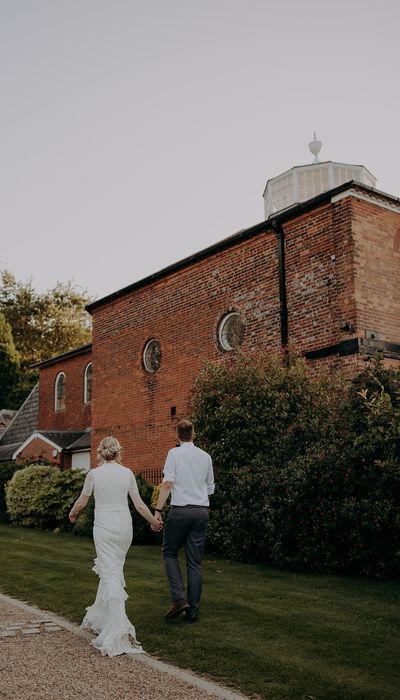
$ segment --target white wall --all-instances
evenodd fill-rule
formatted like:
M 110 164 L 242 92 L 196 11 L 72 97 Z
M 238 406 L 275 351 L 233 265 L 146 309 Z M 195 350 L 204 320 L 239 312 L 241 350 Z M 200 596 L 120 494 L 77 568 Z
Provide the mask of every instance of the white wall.
M 91 454 L 89 450 L 88 451 L 78 452 L 72 454 L 72 470 L 80 469 L 86 472 L 90 469 L 90 456 Z

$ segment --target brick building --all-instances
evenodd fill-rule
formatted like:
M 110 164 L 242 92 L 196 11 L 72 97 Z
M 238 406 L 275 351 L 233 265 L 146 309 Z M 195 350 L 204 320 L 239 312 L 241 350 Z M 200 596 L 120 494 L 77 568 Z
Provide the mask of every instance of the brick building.
M 44 458 L 63 468 L 79 468 L 88 469 L 90 465 L 91 384 L 92 369 L 91 352 L 92 346 L 89 344 L 35 365 L 39 368 L 39 382 L 32 397 L 24 404 L 3 436 L 9 441 L 0 446 L 0 455 L 3 448 L 4 458 L 20 460 L 38 458 Z
M 92 303 L 88 307 L 93 319 L 93 344 L 40 364 L 39 429 L 52 433 L 51 455 L 60 447 L 56 459 L 79 466 L 71 453 L 71 444 L 62 447 L 62 433 L 80 432 L 78 446 L 83 444 L 86 452 L 83 467 L 88 465 L 88 426 L 92 427 L 92 465 L 95 461 L 95 448 L 102 437 L 112 432 L 124 445 L 124 463 L 153 481 L 158 481 L 167 450 L 175 444 L 174 431 L 177 418 L 186 416 L 192 385 L 205 360 L 221 361 L 239 345 L 244 352 L 276 352 L 288 347 L 305 355 L 313 367 L 328 363 L 353 374 L 380 348 L 387 364 L 400 368 L 400 199 L 375 189 L 375 179 L 365 167 L 318 161 L 319 142 L 315 138 L 309 147 L 317 158 L 312 165 L 296 167 L 269 181 L 264 192 L 265 220 L 136 283 Z M 93 389 L 90 403 L 84 400 L 85 373 L 93 360 Z M 65 374 L 65 407 L 56 409 L 58 378 Z M 18 453 L 26 456 L 40 438 L 34 434 Z
M 238 343 L 244 352 L 274 352 L 287 346 L 303 354 L 314 364 L 326 362 L 354 373 L 378 347 L 382 349 L 387 363 L 400 367 L 400 203 L 398 199 L 355 181 L 349 181 L 275 213 L 260 224 L 238 233 L 145 279 L 95 302 L 88 307 L 93 319 L 93 361 L 95 374 L 92 407 L 92 431 L 94 443 L 110 432 L 118 436 L 125 447 L 124 462 L 156 481 L 167 450 L 174 444 L 175 419 L 186 415 L 191 387 L 205 360 L 221 360 Z

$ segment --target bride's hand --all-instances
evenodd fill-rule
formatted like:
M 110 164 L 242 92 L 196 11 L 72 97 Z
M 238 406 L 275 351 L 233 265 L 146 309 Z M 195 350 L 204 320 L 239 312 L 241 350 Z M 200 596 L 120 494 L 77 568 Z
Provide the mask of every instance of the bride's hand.
M 155 518 L 154 518 L 152 523 L 151 526 L 152 531 L 157 532 L 161 531 L 163 527 L 163 522 Z

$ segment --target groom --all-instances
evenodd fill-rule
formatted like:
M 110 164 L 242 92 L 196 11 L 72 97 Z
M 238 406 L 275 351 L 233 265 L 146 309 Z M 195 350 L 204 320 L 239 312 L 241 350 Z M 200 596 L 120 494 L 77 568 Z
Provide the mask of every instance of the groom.
M 163 538 L 163 557 L 170 590 L 172 605 L 165 617 L 166 621 L 173 620 L 184 612 L 187 623 L 197 622 L 198 616 L 198 608 L 202 590 L 202 575 L 201 564 L 209 516 L 209 495 L 214 494 L 214 478 L 212 461 L 210 455 L 193 444 L 195 436 L 193 424 L 187 420 L 181 420 L 176 427 L 176 433 L 180 446 L 172 449 L 168 452 L 164 468 L 164 475 L 154 516 L 162 523 L 162 509 L 171 493 L 171 508 L 165 524 Z M 187 574 L 187 601 L 177 554 L 183 545 L 185 551 Z

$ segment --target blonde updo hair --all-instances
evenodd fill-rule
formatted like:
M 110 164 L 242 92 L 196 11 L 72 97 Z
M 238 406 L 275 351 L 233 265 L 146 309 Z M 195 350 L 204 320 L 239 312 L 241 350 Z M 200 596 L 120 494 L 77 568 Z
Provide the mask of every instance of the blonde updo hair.
M 118 440 L 111 436 L 109 436 L 102 439 L 98 446 L 97 451 L 98 458 L 100 463 L 116 460 L 122 452 L 122 448 Z

